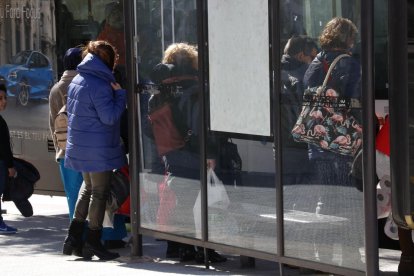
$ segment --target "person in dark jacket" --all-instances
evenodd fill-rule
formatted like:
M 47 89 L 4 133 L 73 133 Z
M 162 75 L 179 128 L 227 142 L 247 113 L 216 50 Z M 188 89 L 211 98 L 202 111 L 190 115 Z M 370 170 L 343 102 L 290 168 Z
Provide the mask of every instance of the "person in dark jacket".
M 321 86 L 330 65 L 336 57 L 342 54 L 348 54 L 349 56 L 340 59 L 333 70 L 328 82 L 328 85 L 338 92 L 340 97 L 360 101 L 361 97 L 361 91 L 360 87 L 361 79 L 361 66 L 359 60 L 353 57 L 351 51 L 354 45 L 358 29 L 351 20 L 345 18 L 337 17 L 330 20 L 324 28 L 319 38 L 320 46 L 322 50 L 311 63 L 306 71 L 304 78 L 304 87 L 309 88 Z M 319 147 L 309 145 L 309 158 L 314 165 L 317 179 L 316 183 L 324 185 L 324 189 L 319 189 L 314 204 L 315 212 L 319 214 L 330 215 L 336 215 L 341 211 L 338 207 L 338 203 L 335 199 L 341 186 L 344 187 L 354 187 L 353 178 L 349 175 L 353 158 L 349 156 L 342 155 L 323 150 Z M 348 223 L 341 230 L 335 231 L 335 236 L 339 243 L 343 243 L 345 240 L 350 239 L 347 235 L 353 234 L 356 245 L 349 246 L 349 248 L 343 249 L 342 255 L 343 263 L 354 267 L 359 266 L 364 267 L 357 246 L 362 245 L 362 235 L 357 234 L 358 228 L 358 223 L 363 223 L 363 218 L 360 212 L 353 211 Z M 332 259 L 333 249 L 329 250 L 319 251 L 319 258 L 328 262 Z M 361 118 L 360 110 L 352 109 L 353 115 L 357 118 Z M 353 191 L 351 188 L 346 191 Z M 358 130 L 362 133 L 362 128 Z M 353 190 L 358 193 L 357 189 Z
M 283 184 L 302 184 L 309 183 L 313 180 L 312 175 L 313 170 L 308 160 L 307 145 L 303 143 L 298 143 L 293 140 L 291 132 L 299 116 L 302 106 L 298 104 L 301 103 L 304 89 L 303 80 L 304 75 L 309 65 L 317 54 L 318 49 L 316 43 L 308 37 L 303 35 L 300 36 L 296 35 L 289 39 L 285 47 L 283 55 L 281 59 L 281 68 L 282 96 L 281 94 L 282 104 L 281 120 L 282 126 L 282 153 L 284 162 L 283 175 Z
M 170 103 L 173 121 L 177 130 L 184 139 L 184 143 L 173 143 L 180 146 L 168 148 L 168 143 L 158 144 L 155 136 L 155 144 L 165 164 L 165 171 L 172 181 L 168 184 L 174 189 L 177 198 L 174 219 L 174 225 L 184 226 L 189 224 L 188 217 L 193 217 L 192 211 L 199 189 L 191 187 L 199 185 L 200 177 L 200 110 L 198 72 L 198 54 L 195 47 L 186 43 L 173 43 L 166 49 L 162 62 L 155 67 L 151 75 L 152 82 L 161 85 L 161 90 L 159 94 L 152 96 L 149 102 L 149 108 L 150 120 L 154 111 L 166 102 Z M 204 262 L 204 251 L 201 247 L 195 253 L 194 246 L 168 241 L 167 257 L 179 257 L 182 262 L 194 259 L 198 262 Z M 223 262 L 228 260 L 213 250 L 208 250 L 208 258 L 210 262 Z M 209 156 L 207 160 L 207 166 L 214 169 L 215 159 Z M 173 137 L 170 133 L 164 133 L 164 136 Z M 193 224 L 191 220 L 189 227 L 193 228 Z M 157 137 L 157 132 L 152 134 Z
M 107 251 L 101 243 L 102 227 L 106 203 L 110 189 L 112 170 L 123 167 L 127 163 L 125 152 L 120 139 L 120 119 L 126 107 L 126 91 L 115 81 L 113 70 L 116 65 L 117 57 L 116 49 L 109 43 L 105 41 L 90 41 L 83 52 L 84 58 L 77 68 L 79 74 L 74 78 L 69 86 L 67 103 L 68 121 L 68 128 L 67 143 L 65 155 L 65 166 L 77 171 L 81 171 L 85 182 L 85 188 L 76 205 L 74 217 L 70 225 L 68 234 L 63 247 L 63 253 L 69 255 L 82 245 L 82 238 L 83 230 L 87 216 L 89 216 L 89 220 L 85 244 L 82 249 L 83 257 L 89 259 L 94 255 L 103 260 L 109 260 L 119 257 L 119 254 Z
M 322 84 L 330 64 L 339 54 L 349 54 L 350 56 L 341 59 L 335 67 L 327 84 L 339 92 L 341 97 L 360 100 L 361 98 L 361 91 L 360 87 L 361 81 L 361 67 L 359 61 L 351 56 L 351 50 L 354 45 L 357 32 L 357 28 L 350 20 L 337 17 L 328 22 L 320 37 L 320 45 L 322 50 L 312 62 L 309 66 L 304 77 L 304 85 L 309 88 L 316 87 Z M 309 159 L 315 162 L 318 176 L 318 183 L 323 183 L 327 184 L 340 183 L 346 185 L 352 185 L 351 180 L 348 174 L 352 160 L 352 157 L 340 155 L 323 150 L 319 147 L 313 146 L 309 146 Z M 357 111 L 354 111 L 356 117 L 360 117 Z
M 10 140 L 10 136 L 8 126 L 4 119 L 0 114 L 0 211 L 1 209 L 1 198 L 9 177 L 15 177 L 16 173 L 13 162 L 13 157 Z M 0 84 L 0 112 L 5 110 L 7 105 L 7 90 L 5 84 Z M 0 213 L 0 234 L 13 234 L 17 232 L 16 228 L 9 226 L 4 222 L 1 212 Z

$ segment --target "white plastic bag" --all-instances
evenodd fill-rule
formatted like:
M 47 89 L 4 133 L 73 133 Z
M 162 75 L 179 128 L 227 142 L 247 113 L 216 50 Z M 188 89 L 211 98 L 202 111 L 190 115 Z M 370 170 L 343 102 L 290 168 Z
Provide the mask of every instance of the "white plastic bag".
M 225 210 L 229 207 L 230 201 L 226 190 L 221 180 L 220 180 L 212 169 L 209 169 L 207 173 L 207 191 L 208 197 L 207 201 L 208 203 L 208 207 L 212 207 Z M 201 190 L 198 194 L 193 210 L 194 219 L 195 223 L 196 237 L 201 237 Z

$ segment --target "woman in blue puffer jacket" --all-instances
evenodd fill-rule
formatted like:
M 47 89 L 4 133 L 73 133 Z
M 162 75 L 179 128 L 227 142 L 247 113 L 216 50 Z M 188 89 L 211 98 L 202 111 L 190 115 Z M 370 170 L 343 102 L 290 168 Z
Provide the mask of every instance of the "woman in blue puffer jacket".
M 64 166 L 77 171 L 81 171 L 85 182 L 85 188 L 77 202 L 74 217 L 70 225 L 68 235 L 64 243 L 63 253 L 69 255 L 75 250 L 82 250 L 83 257 L 89 259 L 94 255 L 105 261 L 119 257 L 119 254 L 107 251 L 101 243 L 102 227 L 106 203 L 110 190 L 112 170 L 126 165 L 126 156 L 120 140 L 120 118 L 126 107 L 126 91 L 116 82 L 112 70 L 116 66 L 117 56 L 115 48 L 106 41 L 90 41 L 83 53 L 84 58 L 77 68 L 79 74 L 73 79 L 68 89 L 67 111 L 68 115 L 68 132 Z M 82 248 L 82 237 L 86 219 L 89 214 L 89 220 L 85 244 Z

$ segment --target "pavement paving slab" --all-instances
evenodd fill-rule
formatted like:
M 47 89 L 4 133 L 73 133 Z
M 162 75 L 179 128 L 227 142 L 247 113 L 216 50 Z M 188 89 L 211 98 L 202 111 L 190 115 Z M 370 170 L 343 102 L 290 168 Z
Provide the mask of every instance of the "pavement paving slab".
M 62 276 L 66 275 L 87 276 L 92 275 L 96 276 L 133 275 L 199 275 L 279 275 L 279 267 L 277 263 L 257 259 L 254 268 L 241 268 L 240 259 L 238 255 L 226 255 L 228 262 L 210 266 L 209 271 L 205 267 L 192 262 L 179 263 L 176 259 L 165 259 L 166 243 L 147 236 L 143 237 L 144 257 L 131 257 L 129 247 L 116 250 L 122 257 L 112 261 L 101 261 L 94 257 L 90 262 L 78 257 L 61 255 L 62 243 L 66 235 L 69 222 L 66 197 L 34 195 L 30 198 L 35 214 L 29 218 L 23 218 L 12 202 L 3 202 L 2 207 L 7 213 L 3 215 L 4 219 L 9 225 L 18 228 L 18 233 L 13 235 L 0 235 L 0 258 L 1 276 L 18 276 L 22 275 L 33 276 L 55 275 Z M 399 258 L 399 252 L 394 250 L 380 250 L 381 261 L 380 259 L 381 275 L 396 275 Z M 283 275 L 329 275 L 303 269 L 285 268 Z

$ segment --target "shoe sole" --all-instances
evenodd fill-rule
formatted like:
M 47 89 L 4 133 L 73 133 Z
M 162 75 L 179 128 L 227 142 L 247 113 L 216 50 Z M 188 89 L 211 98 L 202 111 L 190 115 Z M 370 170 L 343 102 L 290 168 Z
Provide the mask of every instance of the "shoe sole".
M 83 258 L 88 260 L 92 259 L 93 256 L 97 256 L 100 260 L 113 260 L 120 257 L 121 256 L 117 253 L 111 253 L 113 252 L 109 253 L 114 255 L 110 255 L 110 256 L 97 253 L 98 252 L 89 247 L 84 247 L 82 251 L 82 254 Z

